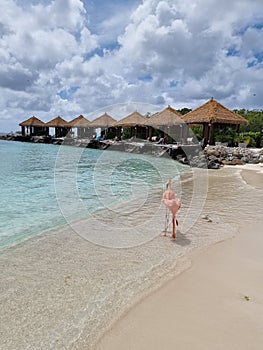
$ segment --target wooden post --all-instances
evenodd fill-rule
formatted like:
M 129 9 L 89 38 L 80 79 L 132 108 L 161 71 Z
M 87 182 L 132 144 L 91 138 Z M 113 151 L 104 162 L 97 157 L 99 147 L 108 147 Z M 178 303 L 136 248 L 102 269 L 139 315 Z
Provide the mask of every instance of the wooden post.
M 148 137 L 150 141 L 151 139 L 153 130 L 152 126 L 148 126 L 147 129 L 147 139 Z
M 213 145 L 214 143 L 214 134 L 213 130 L 214 132 L 213 124 L 211 123 L 208 124 L 209 129 L 208 134 L 209 134 L 208 141 L 210 145 Z
M 117 127 L 116 130 L 116 136 L 118 140 L 121 140 L 121 127 Z
M 203 126 L 203 137 L 206 143 L 209 139 L 209 128 L 208 123 L 204 123 Z

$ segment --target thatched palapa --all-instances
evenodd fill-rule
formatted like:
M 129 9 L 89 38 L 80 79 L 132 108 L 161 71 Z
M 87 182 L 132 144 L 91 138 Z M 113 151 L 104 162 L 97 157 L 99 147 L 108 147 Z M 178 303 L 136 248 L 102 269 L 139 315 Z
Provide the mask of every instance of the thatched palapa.
M 46 123 L 46 126 L 55 128 L 55 137 L 65 137 L 69 131 L 70 129 L 69 123 L 65 120 L 59 116 Z
M 91 122 L 82 115 L 79 115 L 79 116 L 69 122 L 68 123 L 69 126 L 73 128 L 85 128 L 90 126 Z
M 31 126 L 40 127 L 44 127 L 47 125 L 44 122 L 34 116 L 32 116 L 32 117 L 20 123 L 19 126 L 29 126 L 27 127 Z
M 104 113 L 104 114 L 97 118 L 92 121 L 90 125 L 91 126 L 95 128 L 107 128 L 111 127 L 115 124 L 116 120 L 114 119 L 106 113 Z
M 32 117 L 20 123 L 19 126 L 21 126 L 22 135 L 26 135 L 25 128 L 27 129 L 27 134 L 29 134 L 31 136 L 35 136 L 48 135 L 48 130 L 49 132 L 48 126 L 42 121 L 34 116 L 32 116 Z
M 95 119 L 90 123 L 90 127 L 91 127 L 94 129 L 101 128 L 100 137 L 105 138 L 107 134 L 107 137 L 111 137 L 116 134 L 115 133 L 113 129 L 113 125 L 115 124 L 116 120 L 114 119 L 106 113 Z
M 80 138 L 84 138 L 89 137 L 91 136 L 90 127 L 91 122 L 82 115 L 80 115 L 74 119 L 67 124 L 72 128 L 77 128 L 77 137 Z
M 225 107 L 213 98 L 207 102 L 199 107 L 183 116 L 183 120 L 189 125 L 199 124 L 203 125 L 203 144 L 204 146 L 208 143 L 213 145 L 215 141 L 214 136 L 214 130 L 220 128 L 224 128 L 225 126 L 229 126 L 238 130 L 241 124 L 245 125 L 249 124 L 247 120 L 241 116 L 231 111 Z
M 113 125 L 116 126 L 127 127 L 140 126 L 144 126 L 146 125 L 147 119 L 140 114 L 140 113 L 136 111 L 118 121 Z
M 46 126 L 50 127 L 54 127 L 54 128 L 58 127 L 63 128 L 68 128 L 70 127 L 68 122 L 59 116 L 46 123 Z
M 157 129 L 162 132 L 162 136 L 167 143 L 168 138 L 170 142 L 177 141 L 181 141 L 183 134 L 183 123 L 182 116 L 180 113 L 170 106 L 169 106 L 160 112 L 147 119 L 146 125 L 150 126 L 149 127 L 148 135 L 150 139 L 153 133 L 153 129 Z
M 147 119 L 147 121 L 146 125 L 154 127 L 167 126 L 172 126 L 179 125 L 183 123 L 182 116 L 181 114 L 170 106 L 169 106 L 160 112 Z
M 184 121 L 188 124 L 200 124 L 204 123 L 217 124 L 239 124 L 247 125 L 248 121 L 241 116 L 231 111 L 217 101 L 212 99 L 207 102 L 201 106 L 186 114 L 182 117 Z
M 146 125 L 147 119 L 138 112 L 136 111 L 123 118 L 114 124 L 114 126 L 118 128 L 117 131 L 117 137 L 120 138 L 121 136 L 121 128 L 130 128 L 130 136 L 135 138 L 138 136 L 144 138 L 146 137 Z

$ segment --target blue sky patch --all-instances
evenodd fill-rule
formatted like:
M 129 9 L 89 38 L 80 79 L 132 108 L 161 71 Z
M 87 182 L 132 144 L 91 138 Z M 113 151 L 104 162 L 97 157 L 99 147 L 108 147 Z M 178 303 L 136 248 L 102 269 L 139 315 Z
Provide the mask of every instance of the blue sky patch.
M 139 76 L 138 79 L 139 80 L 146 82 L 150 82 L 154 79 L 153 78 L 150 74 L 144 74 L 146 75 Z
M 257 61 L 255 60 L 251 61 L 247 63 L 247 68 L 251 68 L 257 65 Z
M 263 51 L 256 53 L 254 56 L 256 59 L 258 63 L 259 63 L 263 62 Z
M 257 23 L 251 26 L 252 28 L 259 29 L 259 30 L 263 29 L 263 22 L 259 22 L 261 23 Z
M 59 95 L 61 99 L 66 100 L 70 99 L 71 95 L 75 93 L 78 89 L 80 87 L 76 86 L 73 86 L 69 88 L 70 89 L 60 91 L 57 95 Z
M 178 85 L 178 81 L 174 80 L 173 80 L 169 82 L 169 86 L 170 88 L 174 88 Z
M 84 54 L 84 59 L 87 60 L 88 60 L 94 56 L 96 55 L 100 57 L 103 57 L 104 55 L 104 50 L 107 50 L 111 52 L 120 48 L 120 46 L 118 42 L 114 42 L 107 44 L 102 47 L 98 47 L 85 55 Z
M 229 48 L 227 51 L 226 57 L 227 55 L 227 57 L 230 56 L 239 56 L 240 54 L 240 52 L 234 48 Z
M 234 34 L 239 36 L 243 36 L 248 29 L 250 28 L 254 29 L 261 30 L 263 29 L 263 23 L 261 20 L 260 22 L 247 25 L 243 27 L 239 28 L 239 30 L 235 31 Z
M 248 68 L 254 67 L 263 62 L 263 51 L 261 52 L 257 52 L 259 53 L 254 54 L 254 59 L 248 62 L 247 67 Z

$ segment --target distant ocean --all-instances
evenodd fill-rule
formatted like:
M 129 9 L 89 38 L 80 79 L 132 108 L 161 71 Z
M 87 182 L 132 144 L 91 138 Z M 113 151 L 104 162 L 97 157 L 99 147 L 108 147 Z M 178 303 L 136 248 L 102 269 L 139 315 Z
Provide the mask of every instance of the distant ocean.
M 0 183 L 1 187 L 0 198 L 1 205 L 0 210 L 0 247 L 9 246 L 43 231 L 66 224 L 61 205 L 57 197 L 58 193 L 56 186 L 59 186 L 61 192 L 62 180 L 66 199 L 72 210 L 72 217 L 79 218 L 84 217 L 87 213 L 94 212 L 105 207 L 105 203 L 120 203 L 123 198 L 135 198 L 140 196 L 140 186 L 137 191 L 137 184 L 142 184 L 152 193 L 163 189 L 164 184 L 168 177 L 174 178 L 183 173 L 185 168 L 171 159 L 159 158 L 151 156 L 87 149 L 78 149 L 74 147 L 43 144 L 25 143 L 0 140 Z M 67 187 L 72 186 L 72 175 L 79 197 L 82 202 L 85 210 L 81 212 L 76 211 L 70 197 Z M 62 149 L 66 150 L 66 159 L 62 159 L 65 155 Z

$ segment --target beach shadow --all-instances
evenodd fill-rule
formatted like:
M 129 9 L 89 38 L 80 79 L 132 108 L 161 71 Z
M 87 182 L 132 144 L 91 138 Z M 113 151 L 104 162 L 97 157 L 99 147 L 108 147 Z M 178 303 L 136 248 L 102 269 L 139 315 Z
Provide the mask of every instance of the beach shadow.
M 191 240 L 189 239 L 183 234 L 178 230 L 177 229 L 176 235 L 176 239 L 172 241 L 174 242 L 174 243 L 179 245 L 182 246 L 187 246 L 191 244 Z

